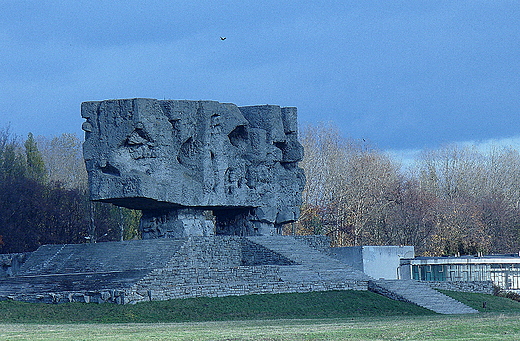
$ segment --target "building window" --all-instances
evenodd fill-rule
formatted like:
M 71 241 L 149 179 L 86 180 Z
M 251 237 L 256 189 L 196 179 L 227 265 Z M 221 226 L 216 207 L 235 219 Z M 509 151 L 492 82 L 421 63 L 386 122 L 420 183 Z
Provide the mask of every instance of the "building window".
M 421 280 L 420 276 L 420 272 L 419 267 L 418 265 L 412 265 L 412 278 L 415 280 Z

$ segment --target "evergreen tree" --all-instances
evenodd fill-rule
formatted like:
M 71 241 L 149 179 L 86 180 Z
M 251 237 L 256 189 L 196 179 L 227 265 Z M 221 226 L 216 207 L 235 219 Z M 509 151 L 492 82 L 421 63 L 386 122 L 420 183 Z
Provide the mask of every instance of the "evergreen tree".
M 42 183 L 46 181 L 46 171 L 44 162 L 41 154 L 38 149 L 37 144 L 32 133 L 29 133 L 26 141 L 24 145 L 26 153 L 27 173 L 28 177 L 32 179 L 36 180 Z
M 19 146 L 10 132 L 8 127 L 0 130 L 0 178 L 4 181 L 13 177 L 24 175 L 25 171 L 25 161 L 19 152 Z

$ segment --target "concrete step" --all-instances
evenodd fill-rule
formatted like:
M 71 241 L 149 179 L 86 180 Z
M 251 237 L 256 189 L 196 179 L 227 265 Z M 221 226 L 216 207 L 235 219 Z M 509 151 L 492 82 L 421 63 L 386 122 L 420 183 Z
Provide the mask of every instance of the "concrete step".
M 67 274 L 59 275 L 19 276 L 0 280 L 0 297 L 4 297 L 23 295 L 32 295 L 49 292 L 67 292 L 90 291 L 96 291 L 114 289 L 120 290 L 129 287 L 145 276 L 151 270 L 131 270 L 129 271 L 102 273 Z
M 413 303 L 441 314 L 462 314 L 477 313 L 478 311 L 468 306 L 445 295 L 432 288 L 426 283 L 413 280 L 373 280 L 369 282 L 369 290 L 375 292 L 393 299 Z
M 29 276 L 59 274 L 110 272 L 116 272 L 139 269 L 150 269 L 164 266 L 185 242 L 185 240 L 164 239 L 166 240 L 148 240 L 85 244 L 44 245 L 34 252 L 20 269 L 18 276 Z
M 280 268 L 280 273 L 283 281 L 301 281 L 305 278 L 311 281 L 368 281 L 370 278 L 360 271 L 354 269 L 350 266 L 319 251 L 305 243 L 290 236 L 256 236 L 252 237 L 247 237 L 247 239 L 283 256 L 298 264 L 300 266 L 284 266 Z

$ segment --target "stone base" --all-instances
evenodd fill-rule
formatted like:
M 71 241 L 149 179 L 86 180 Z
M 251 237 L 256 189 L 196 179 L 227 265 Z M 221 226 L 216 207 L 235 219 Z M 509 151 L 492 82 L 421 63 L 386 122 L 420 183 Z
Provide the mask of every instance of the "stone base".
M 281 235 L 282 229 L 282 224 L 277 224 L 274 218 L 270 220 L 257 214 L 258 209 L 240 208 L 234 208 L 210 210 L 191 208 L 178 208 L 180 209 L 158 210 L 143 210 L 140 226 L 143 239 L 168 238 L 178 239 L 193 236 L 212 236 L 217 235 L 240 236 L 266 236 Z
M 309 245 L 318 245 L 315 235 L 309 239 L 286 236 L 256 236 L 248 237 L 226 236 L 180 238 L 70 245 L 47 245 L 41 247 L 31 255 L 15 277 L 0 280 L 0 300 L 8 299 L 31 302 L 55 303 L 70 302 L 108 302 L 125 304 L 151 300 L 162 300 L 205 296 L 210 297 L 238 295 L 339 290 L 368 290 L 368 276 L 328 256 Z

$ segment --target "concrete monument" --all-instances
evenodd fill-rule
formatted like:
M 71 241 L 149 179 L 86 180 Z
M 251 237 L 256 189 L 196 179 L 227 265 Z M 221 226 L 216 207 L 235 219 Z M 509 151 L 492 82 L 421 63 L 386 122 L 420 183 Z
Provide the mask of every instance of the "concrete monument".
M 297 166 L 303 155 L 303 148 L 297 138 L 297 108 L 269 105 L 238 107 L 234 104 L 211 101 L 137 99 L 127 99 L 83 102 L 81 108 L 82 116 L 86 121 L 82 127 L 85 132 L 84 156 L 89 177 L 91 199 L 143 211 L 141 226 L 143 238 L 180 238 L 188 236 L 232 235 L 269 235 L 280 234 L 282 224 L 293 222 L 298 218 L 302 192 L 305 180 L 303 170 Z

